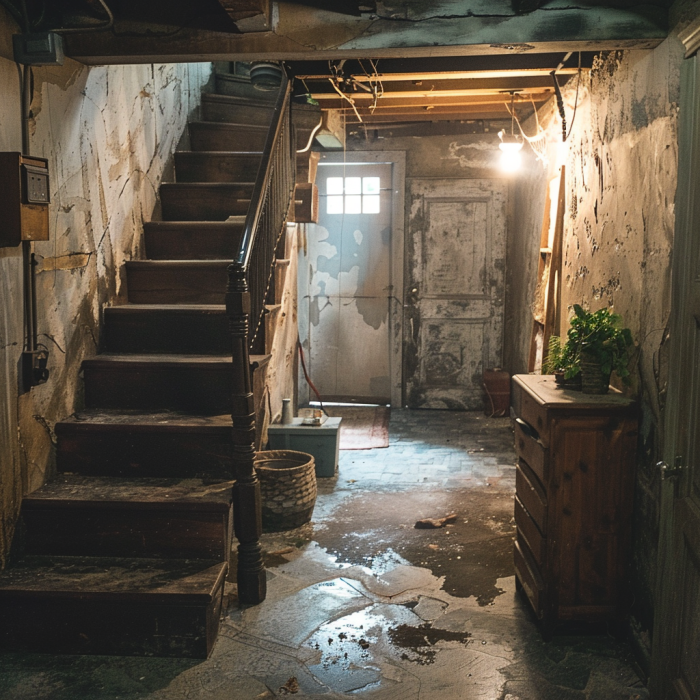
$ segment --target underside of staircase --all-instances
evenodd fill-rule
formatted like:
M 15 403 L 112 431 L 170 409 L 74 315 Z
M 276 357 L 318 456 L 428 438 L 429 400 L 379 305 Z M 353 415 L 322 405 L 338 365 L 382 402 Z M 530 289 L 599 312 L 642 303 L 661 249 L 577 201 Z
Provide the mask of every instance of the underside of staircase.
M 241 76 L 217 75 L 216 92 L 202 95 L 201 120 L 189 123 L 189 149 L 175 154 L 176 182 L 161 185 L 162 220 L 144 224 L 145 259 L 126 263 L 128 304 L 105 308 L 101 354 L 83 362 L 84 409 L 56 425 L 58 478 L 24 499 L 10 566 L 0 576 L 0 645 L 5 648 L 52 653 L 143 655 L 207 658 L 216 638 L 227 585 L 233 524 L 232 489 L 236 475 L 232 434 L 232 345 L 226 306 L 227 269 L 238 250 L 277 94 L 257 91 Z M 270 338 L 265 338 L 263 322 L 250 357 L 251 382 L 260 403 Z

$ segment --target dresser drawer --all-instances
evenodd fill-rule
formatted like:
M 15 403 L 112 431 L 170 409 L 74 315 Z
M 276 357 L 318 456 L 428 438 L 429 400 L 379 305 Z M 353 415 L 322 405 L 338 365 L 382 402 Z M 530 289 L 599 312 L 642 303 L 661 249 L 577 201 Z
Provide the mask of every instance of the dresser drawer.
M 540 481 L 530 468 L 523 460 L 520 460 L 516 466 L 516 493 L 521 502 L 537 525 L 542 534 L 546 536 L 547 514 L 547 500 L 545 491 Z
M 515 415 L 523 420 L 535 429 L 539 435 L 539 439 L 545 447 L 549 447 L 549 430 L 547 409 L 532 396 L 520 383 L 516 377 L 512 384 L 512 404 Z
M 520 541 L 516 539 L 514 546 L 514 563 L 517 578 L 524 590 L 538 618 L 542 620 L 544 605 L 544 583 L 535 563 L 524 545 Z
M 524 460 L 543 484 L 547 484 L 548 472 L 548 460 L 549 454 L 540 441 L 535 438 L 526 432 L 527 428 L 523 426 L 516 420 L 514 424 L 515 442 L 515 448 L 519 457 Z
M 538 565 L 543 565 L 545 557 L 546 541 L 535 522 L 525 508 L 516 494 L 514 500 L 515 522 L 519 534 L 525 541 Z

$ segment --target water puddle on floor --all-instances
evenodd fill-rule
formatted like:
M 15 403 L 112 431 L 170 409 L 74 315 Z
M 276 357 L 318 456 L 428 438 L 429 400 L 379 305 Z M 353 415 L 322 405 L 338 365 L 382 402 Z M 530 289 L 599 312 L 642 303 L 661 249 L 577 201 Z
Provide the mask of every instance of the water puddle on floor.
M 433 664 L 441 645 L 448 642 L 468 643 L 470 634 L 432 628 L 432 623 L 423 621 L 413 610 L 419 603 L 418 599 L 407 604 L 376 604 L 322 625 L 303 645 L 320 652 L 320 661 L 308 670 L 321 680 L 340 692 L 350 692 L 374 686 L 382 680 L 381 666 L 389 659 L 409 661 L 422 665 Z

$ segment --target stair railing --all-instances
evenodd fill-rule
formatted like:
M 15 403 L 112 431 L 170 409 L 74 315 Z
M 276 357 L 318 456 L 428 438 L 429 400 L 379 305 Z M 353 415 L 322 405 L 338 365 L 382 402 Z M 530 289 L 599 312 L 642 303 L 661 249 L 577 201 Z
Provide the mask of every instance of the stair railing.
M 238 571 L 237 576 L 239 601 L 246 604 L 262 603 L 266 595 L 266 579 L 260 542 L 262 530 L 260 485 L 254 469 L 255 445 L 255 410 L 249 359 L 250 351 L 260 334 L 266 300 L 274 272 L 275 252 L 285 227 L 294 187 L 296 161 L 291 116 L 291 81 L 283 74 L 280 90 L 257 176 L 238 252 L 228 269 L 226 304 L 232 342 L 233 368 L 232 404 L 233 456 L 236 479 L 233 491 L 235 535 L 238 541 Z

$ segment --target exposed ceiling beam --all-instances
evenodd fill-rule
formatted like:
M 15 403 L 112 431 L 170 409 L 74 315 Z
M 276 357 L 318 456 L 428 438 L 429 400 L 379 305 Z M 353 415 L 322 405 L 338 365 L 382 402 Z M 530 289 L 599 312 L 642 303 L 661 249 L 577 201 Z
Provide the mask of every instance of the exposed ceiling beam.
M 410 95 L 433 96 L 496 94 L 507 92 L 525 93 L 553 89 L 553 81 L 551 75 L 531 78 L 468 79 L 464 80 L 434 81 L 423 79 L 387 82 L 377 80 L 372 85 L 377 85 L 381 82 L 384 95 L 400 97 Z M 315 100 L 338 95 L 329 78 L 321 81 L 305 81 Z M 353 91 L 347 94 L 353 97 L 372 99 L 373 95 L 363 89 Z
M 157 28 L 122 26 L 117 22 L 111 33 L 73 34 L 66 36 L 66 54 L 88 64 L 232 60 L 285 60 L 357 58 L 395 58 L 513 54 L 653 48 L 666 37 L 666 13 L 658 8 L 643 12 L 632 9 L 616 9 L 599 6 L 575 7 L 547 7 L 522 15 L 515 15 L 507 0 L 494 0 L 487 15 L 472 11 L 454 15 L 455 3 L 448 0 L 414 4 L 409 18 L 376 15 L 356 17 L 280 2 L 274 32 L 235 34 L 162 25 Z
M 418 80 L 422 81 L 479 80 L 491 80 L 503 78 L 542 78 L 546 77 L 551 81 L 550 75 L 553 68 L 510 70 L 423 72 L 393 73 L 379 72 L 375 74 L 359 73 L 351 73 L 352 77 L 359 82 L 369 82 L 378 80 L 384 83 L 402 81 L 409 81 Z M 297 73 L 296 77 L 309 81 L 326 79 L 330 77 L 330 73 L 306 75 Z M 564 68 L 557 71 L 557 76 L 572 76 L 578 72 L 578 67 Z
M 436 122 L 440 121 L 459 122 L 492 121 L 510 120 L 510 116 L 504 111 L 495 111 L 483 110 L 479 111 L 464 111 L 447 114 L 429 112 L 390 115 L 374 113 L 374 115 L 361 113 L 364 125 L 369 126 L 373 124 L 385 124 L 419 122 Z M 345 114 L 347 126 L 360 123 L 354 113 L 350 111 Z
M 272 0 L 218 0 L 222 7 L 235 23 L 238 29 L 243 32 L 249 32 L 268 31 L 272 29 Z
M 379 97 L 376 103 L 376 109 L 386 109 L 390 107 L 406 107 L 417 106 L 423 108 L 456 105 L 510 104 L 510 95 L 506 93 L 492 93 L 490 94 L 428 96 L 417 94 L 407 94 L 401 97 L 397 97 L 392 95 Z M 324 110 L 333 109 L 348 108 L 352 109 L 348 101 L 336 95 L 318 95 L 314 96 Z M 530 97 L 535 101 L 544 101 L 550 98 L 554 90 L 541 90 L 527 94 L 527 99 L 521 103 L 531 104 Z M 351 96 L 357 108 L 369 106 L 373 103 L 373 96 L 356 93 Z M 520 103 L 516 101 L 516 110 Z

